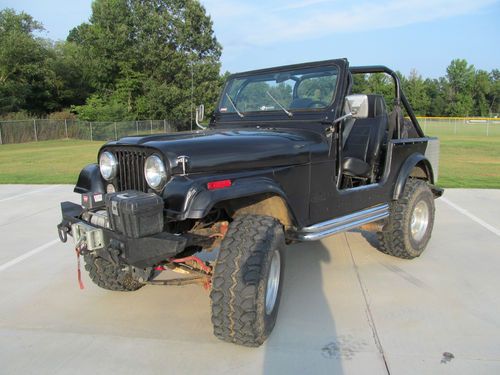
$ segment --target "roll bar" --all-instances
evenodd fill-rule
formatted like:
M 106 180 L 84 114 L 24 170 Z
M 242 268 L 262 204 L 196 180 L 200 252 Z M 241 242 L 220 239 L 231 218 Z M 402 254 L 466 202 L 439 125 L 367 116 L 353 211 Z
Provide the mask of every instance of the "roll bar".
M 362 74 L 379 73 L 383 73 L 387 74 L 392 77 L 395 87 L 395 105 L 400 107 L 402 103 L 418 133 L 420 137 L 424 137 L 425 135 L 421 128 L 410 104 L 401 88 L 400 80 L 397 74 L 392 70 L 385 66 L 379 65 L 375 66 L 367 66 L 349 67 L 351 74 Z M 398 138 L 402 137 L 401 136 L 401 125 L 399 115 L 397 118 L 397 124 Z

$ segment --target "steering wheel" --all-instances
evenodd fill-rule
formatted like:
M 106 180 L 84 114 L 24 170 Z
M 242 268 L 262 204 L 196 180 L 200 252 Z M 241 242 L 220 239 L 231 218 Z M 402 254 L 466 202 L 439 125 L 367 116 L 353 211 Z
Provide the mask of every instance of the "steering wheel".
M 308 108 L 315 108 L 322 107 L 326 107 L 328 104 L 324 102 L 319 100 L 314 100 L 316 101 L 312 101 L 308 106 Z

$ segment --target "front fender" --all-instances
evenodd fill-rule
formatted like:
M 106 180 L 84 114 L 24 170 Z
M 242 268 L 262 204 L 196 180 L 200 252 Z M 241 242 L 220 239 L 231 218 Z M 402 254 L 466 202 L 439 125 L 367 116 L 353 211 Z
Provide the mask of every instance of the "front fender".
M 206 181 L 202 181 L 186 185 L 187 180 L 183 181 L 179 180 L 175 185 L 167 186 L 165 198 L 168 206 L 173 207 L 168 202 L 174 203 L 174 207 L 176 206 L 177 210 L 168 213 L 178 220 L 191 219 L 199 219 L 205 217 L 216 204 L 224 201 L 268 193 L 280 196 L 287 202 L 286 195 L 280 186 L 272 179 L 265 177 L 252 177 L 244 178 L 234 179 L 230 187 L 213 190 L 208 190 L 206 186 Z M 177 200 L 181 192 L 180 190 L 184 190 L 182 204 Z M 181 188 L 184 184 L 184 189 Z
M 400 198 L 402 194 L 407 180 L 413 170 L 417 165 L 423 168 L 428 180 L 430 184 L 434 184 L 434 175 L 433 170 L 431 164 L 427 158 L 423 154 L 419 153 L 414 153 L 407 158 L 400 169 L 398 177 L 396 181 L 393 193 L 393 200 L 396 200 Z
M 105 182 L 101 175 L 100 170 L 98 164 L 90 164 L 83 168 L 79 175 L 74 191 L 76 193 L 82 194 L 90 192 L 105 193 Z

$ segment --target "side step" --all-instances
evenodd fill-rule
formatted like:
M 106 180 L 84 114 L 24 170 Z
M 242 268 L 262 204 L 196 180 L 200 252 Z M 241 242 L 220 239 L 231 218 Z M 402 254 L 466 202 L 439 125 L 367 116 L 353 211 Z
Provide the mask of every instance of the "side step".
M 383 219 L 389 216 L 389 204 L 382 204 L 370 208 L 334 219 L 312 225 L 312 226 L 302 228 L 296 231 L 287 233 L 287 236 L 291 239 L 302 241 L 312 241 L 321 239 L 334 234 L 356 228 L 368 223 Z

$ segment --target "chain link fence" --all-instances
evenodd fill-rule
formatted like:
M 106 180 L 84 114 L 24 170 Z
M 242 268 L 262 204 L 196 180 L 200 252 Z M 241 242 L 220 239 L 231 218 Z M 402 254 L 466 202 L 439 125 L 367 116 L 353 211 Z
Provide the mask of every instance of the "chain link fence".
M 451 117 L 417 117 L 421 127 L 424 131 L 425 134 L 438 136 L 443 135 L 458 135 L 475 136 L 500 137 L 500 118 L 473 118 Z
M 190 129 L 190 121 L 153 120 L 105 122 L 88 122 L 73 120 L 31 119 L 33 120 L 24 120 L 0 121 L 0 144 L 8 144 L 60 139 L 77 139 L 95 141 L 103 141 L 116 140 L 122 137 L 127 136 L 176 132 Z M 434 135 L 459 135 L 500 137 L 500 118 L 419 117 L 418 119 L 425 134 Z
M 122 137 L 127 136 L 150 134 L 169 133 L 190 129 L 190 122 L 182 121 L 156 120 L 93 122 L 88 122 L 73 120 L 63 120 L 33 119 L 26 120 L 0 121 L 0 144 L 7 144 L 33 142 L 60 139 L 77 139 L 95 141 L 103 141 L 116 140 Z

